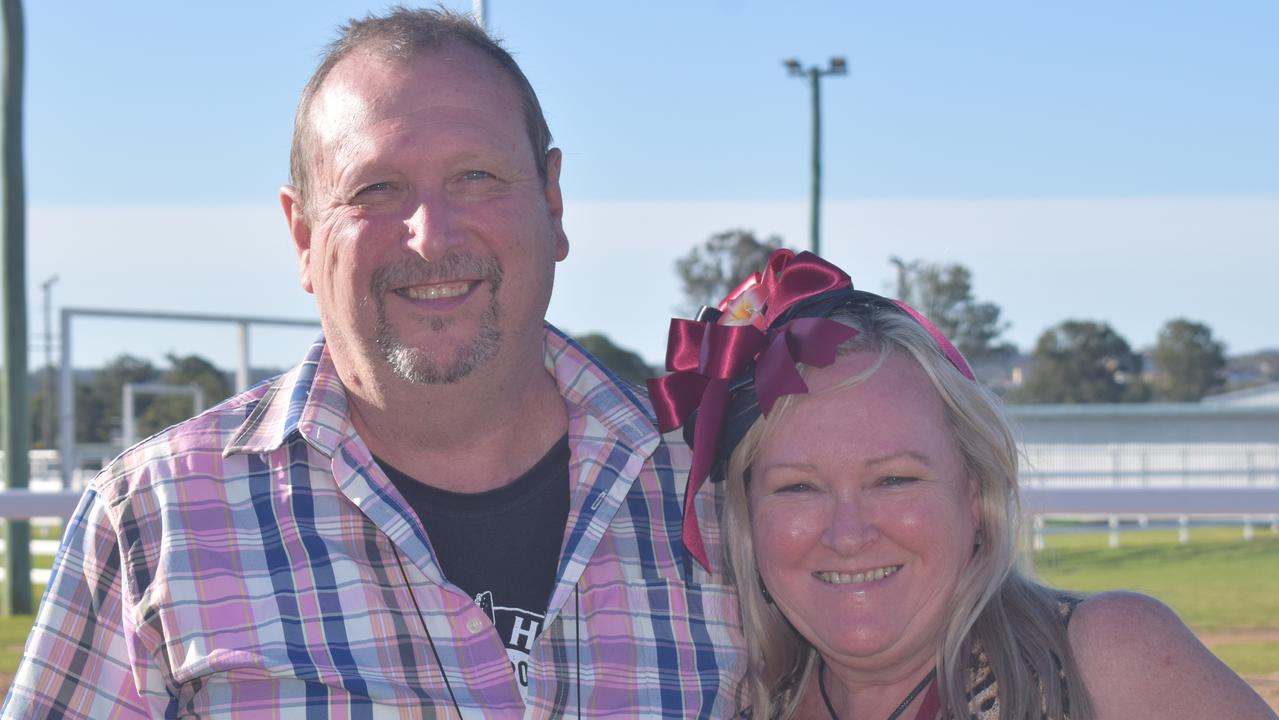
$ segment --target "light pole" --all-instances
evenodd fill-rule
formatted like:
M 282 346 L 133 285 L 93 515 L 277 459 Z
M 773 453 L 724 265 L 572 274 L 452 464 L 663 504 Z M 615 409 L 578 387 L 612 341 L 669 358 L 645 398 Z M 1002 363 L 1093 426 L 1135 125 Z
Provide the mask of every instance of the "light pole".
M 42 439 L 44 448 L 52 448 L 57 446 L 53 437 L 53 376 L 55 372 L 53 361 L 54 338 L 51 324 L 52 286 L 60 279 L 55 273 L 40 284 L 43 295 L 44 329 L 45 365 L 42 374 L 43 401 L 42 406 Z
M 790 75 L 796 77 L 806 78 L 810 81 L 812 110 L 812 158 L 810 218 L 810 227 L 811 248 L 814 254 L 820 254 L 820 233 L 821 153 L 820 79 L 824 76 L 848 74 L 845 57 L 837 56 L 830 59 L 829 66 L 824 69 L 814 65 L 805 69 L 796 58 L 792 58 L 782 61 Z

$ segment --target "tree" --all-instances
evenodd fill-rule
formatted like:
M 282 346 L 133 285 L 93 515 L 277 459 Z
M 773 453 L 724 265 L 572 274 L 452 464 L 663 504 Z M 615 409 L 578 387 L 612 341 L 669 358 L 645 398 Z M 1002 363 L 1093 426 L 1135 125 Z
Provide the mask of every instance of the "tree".
M 685 256 L 676 260 L 675 269 L 682 282 L 687 303 L 680 311 L 691 317 L 697 313 L 701 306 L 714 306 L 751 273 L 763 270 L 771 253 L 783 246 L 781 238 L 774 235 L 760 242 L 751 230 L 736 229 L 714 234 L 703 244 L 695 247 Z
M 163 383 L 177 385 L 197 384 L 202 388 L 206 407 L 230 395 L 230 384 L 225 373 L 203 358 L 195 355 L 184 356 L 168 355 L 169 368 L 163 372 L 147 360 L 125 354 L 117 357 L 95 371 L 90 382 L 75 384 L 75 438 L 78 443 L 105 443 L 117 441 L 123 425 L 123 388 L 128 383 Z M 145 437 L 192 416 L 192 401 L 189 395 L 163 396 L 139 392 L 135 397 L 136 429 L 139 437 Z
M 616 345 L 606 336 L 597 332 L 576 337 L 575 340 L 613 372 L 623 379 L 636 385 L 643 386 L 645 380 L 660 374 L 651 367 L 636 353 Z
M 75 437 L 78 442 L 111 442 L 122 425 L 122 388 L 127 383 L 155 382 L 160 372 L 147 360 L 124 354 L 112 360 L 95 372 L 92 380 L 84 391 L 77 387 L 76 396 L 76 428 Z M 136 410 L 143 413 L 153 398 L 145 396 L 138 399 Z
M 207 408 L 231 395 L 231 387 L 224 373 L 207 360 L 196 355 L 180 356 L 169 353 L 166 357 L 171 367 L 157 380 L 162 383 L 174 385 L 199 385 Z M 149 403 L 145 411 L 140 414 L 137 425 L 139 437 L 147 437 L 169 426 L 191 417 L 193 413 L 192 397 L 188 395 L 167 396 L 155 396 Z
M 1213 339 L 1212 331 L 1207 325 L 1182 318 L 1169 320 L 1159 332 L 1157 343 L 1153 352 L 1155 389 L 1161 399 L 1176 401 L 1197 401 L 1214 390 L 1224 385 L 1223 371 L 1226 365 L 1223 344 Z
M 1110 403 L 1148 400 L 1149 391 L 1140 378 L 1143 363 L 1140 355 L 1132 351 L 1127 341 L 1105 323 L 1081 320 L 1068 320 L 1047 330 L 1039 337 L 1031 359 L 1030 372 L 1025 384 L 1017 394 L 1017 399 L 1028 402 L 1069 404 L 1080 403 Z
M 1011 344 L 997 342 L 1008 327 L 1008 323 L 1001 321 L 1002 308 L 992 302 L 979 302 L 973 297 L 972 272 L 962 264 L 925 263 L 921 260 L 905 261 L 895 256 L 889 259 L 897 268 L 897 298 L 915 308 L 939 328 L 976 368 L 989 361 L 1001 361 L 1015 355 L 1016 349 Z

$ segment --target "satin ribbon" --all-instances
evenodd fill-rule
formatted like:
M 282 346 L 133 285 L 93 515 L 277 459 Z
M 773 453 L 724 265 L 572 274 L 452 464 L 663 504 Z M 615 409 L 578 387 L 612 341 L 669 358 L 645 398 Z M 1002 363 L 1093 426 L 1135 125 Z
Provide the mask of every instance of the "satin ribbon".
M 711 569 L 698 525 L 694 497 L 713 471 L 730 397 L 729 383 L 754 362 L 754 385 L 761 413 L 767 416 L 781 396 L 808 392 L 796 363 L 824 367 L 834 362 L 838 345 L 858 335 L 855 329 L 823 317 L 799 317 L 773 327 L 788 311 L 823 294 L 852 288 L 851 278 L 839 268 L 809 252 L 794 253 L 784 249 L 773 252 L 764 271 L 752 275 L 718 305 L 720 312 L 727 312 L 739 296 L 751 292 L 762 303 L 757 316 L 748 319 L 746 324 L 725 324 L 727 317 L 716 322 L 673 319 L 670 326 L 666 367 L 671 374 L 646 381 L 662 433 L 682 426 L 696 411 L 697 421 L 693 434 L 693 458 L 684 500 L 683 540 L 690 554 L 705 568 Z M 976 380 L 966 361 L 945 335 L 922 315 L 901 301 L 890 301 L 926 328 L 943 354 L 967 379 Z
M 684 500 L 683 540 L 691 555 L 709 571 L 709 561 L 699 529 L 694 498 L 713 470 L 730 395 L 729 383 L 754 361 L 756 389 L 762 413 L 767 414 L 782 395 L 808 392 L 795 363 L 825 366 L 833 362 L 838 345 L 856 335 L 856 330 L 824 318 L 799 318 L 764 333 L 753 325 L 732 325 L 673 319 L 668 336 L 667 368 L 671 374 L 647 382 L 662 433 L 682 426 L 696 409 L 698 418 L 694 429 L 692 465 Z M 765 305 L 762 310 L 766 327 L 797 303 L 829 291 L 851 287 L 851 280 L 845 272 L 808 252 L 797 255 L 788 250 L 778 250 L 770 258 L 766 271 L 742 284 L 720 304 L 720 309 L 756 282 L 764 288 Z

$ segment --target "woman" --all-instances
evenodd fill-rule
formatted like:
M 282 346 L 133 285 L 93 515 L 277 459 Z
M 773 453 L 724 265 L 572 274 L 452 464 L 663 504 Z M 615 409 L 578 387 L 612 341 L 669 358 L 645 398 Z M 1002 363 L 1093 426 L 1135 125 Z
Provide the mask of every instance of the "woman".
M 1199 643 L 1171 611 L 1153 599 L 1125 592 L 1084 597 L 1039 585 L 1014 567 L 1018 515 L 1016 446 L 996 401 L 977 381 L 959 352 L 926 320 L 905 305 L 853 289 L 847 275 L 814 255 L 775 252 L 766 271 L 743 284 L 710 318 L 674 322 L 667 364 L 677 373 L 650 384 L 663 429 L 683 424 L 695 452 L 689 497 L 704 478 L 728 480 L 724 527 L 729 566 L 738 590 L 749 656 L 742 694 L 749 717 L 1034 719 L 1183 718 L 1275 718 L 1259 697 Z M 684 535 L 694 556 L 701 545 L 693 523 Z

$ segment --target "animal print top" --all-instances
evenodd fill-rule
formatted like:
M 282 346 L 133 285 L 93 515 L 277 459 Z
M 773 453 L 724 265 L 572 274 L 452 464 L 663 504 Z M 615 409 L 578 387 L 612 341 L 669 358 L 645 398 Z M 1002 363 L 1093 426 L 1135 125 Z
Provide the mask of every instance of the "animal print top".
M 987 658 L 979 643 L 975 643 L 971 664 L 969 688 L 967 694 L 970 699 L 968 720 L 1000 720 L 1000 713 L 998 683 L 989 666 Z M 1041 716 L 1045 720 L 1070 720 L 1067 690 L 1069 682 L 1058 661 L 1057 670 L 1063 700 L 1064 712 L 1061 718 L 1049 718 L 1045 708 Z M 1064 627 L 1068 624 L 1076 608 L 1082 600 L 1078 598 L 1060 597 L 1058 601 L 1058 613 Z M 1056 655 L 1052 658 L 1057 661 Z

